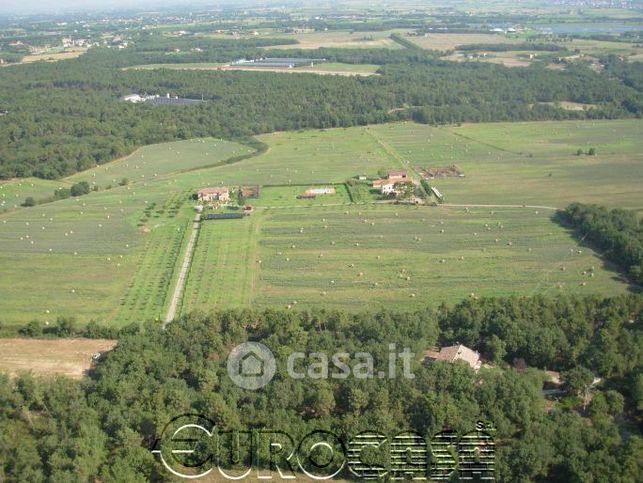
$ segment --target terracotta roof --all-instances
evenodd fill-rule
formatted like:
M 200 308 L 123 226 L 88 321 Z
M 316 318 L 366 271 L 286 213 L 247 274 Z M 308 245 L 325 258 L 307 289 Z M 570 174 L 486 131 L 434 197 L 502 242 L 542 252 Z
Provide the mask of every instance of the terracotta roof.
M 394 183 L 392 180 L 386 179 L 378 179 L 373 181 L 373 186 L 379 186 L 390 185 L 394 185 Z
M 472 368 L 477 369 L 480 365 L 480 358 L 478 353 L 463 345 L 456 345 L 442 348 L 436 358 L 436 360 L 443 360 L 451 363 L 460 360 L 467 362 Z
M 210 188 L 206 188 L 199 190 L 198 194 L 202 195 L 215 194 L 224 194 L 229 192 L 229 189 L 226 187 L 214 187 Z
M 393 171 L 389 171 L 388 174 L 389 178 L 392 177 L 405 177 L 407 176 L 407 172 L 403 170 L 395 170 Z

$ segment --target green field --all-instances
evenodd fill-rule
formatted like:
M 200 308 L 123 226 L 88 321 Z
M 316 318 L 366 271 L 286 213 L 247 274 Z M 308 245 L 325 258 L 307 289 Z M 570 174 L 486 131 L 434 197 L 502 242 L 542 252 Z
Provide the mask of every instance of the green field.
M 58 316 L 75 315 L 82 323 L 94 319 L 105 323 L 120 325 L 161 316 L 168 303 L 167 294 L 176 276 L 175 266 L 182 251 L 185 231 L 194 215 L 189 199 L 191 192 L 176 187 L 172 181 L 161 177 L 173 171 L 182 171 L 198 165 L 211 165 L 248 150 L 245 146 L 234 143 L 217 141 L 219 148 L 210 154 L 193 151 L 196 145 L 209 150 L 212 146 L 206 142 L 178 142 L 144 148 L 130 157 L 63 180 L 66 185 L 81 180 L 94 180 L 102 188 L 112 180 L 109 176 L 127 176 L 132 181 L 126 186 L 103 190 L 75 199 L 68 199 L 40 205 L 33 208 L 17 208 L 0 216 L 0 261 L 3 267 L 3 275 L 0 279 L 0 295 L 3 299 L 0 323 L 17 324 L 36 319 L 53 323 Z M 50 196 L 56 183 L 44 182 L 41 196 L 23 181 L 23 188 L 30 187 L 29 194 L 39 198 Z M 147 155 L 155 163 L 135 165 L 131 158 L 146 159 Z M 156 172 L 160 175 L 148 181 L 141 176 Z M 180 155 L 176 151 L 190 154 L 188 158 Z M 12 189 L 19 187 L 17 182 L 11 182 Z
M 212 166 L 230 158 L 248 154 L 254 152 L 251 148 L 235 143 L 218 139 L 208 138 L 153 145 L 141 148 L 129 156 L 68 177 L 66 181 L 72 183 L 80 181 L 86 181 L 101 188 L 118 185 L 124 178 L 131 182 L 146 183 L 161 178 L 168 178 L 179 173 Z
M 115 325 L 163 318 L 176 281 L 194 214 L 190 197 L 197 189 L 208 186 L 262 185 L 260 199 L 246 201 L 256 207 L 252 215 L 243 219 L 203 222 L 181 302 L 182 311 L 255 306 L 327 306 L 354 310 L 384 306 L 410 309 L 427 303 L 454 302 L 470 296 L 551 293 L 620 294 L 629 288 L 590 248 L 579 246 L 571 234 L 550 221 L 553 210 L 521 205 L 565 206 L 574 200 L 643 209 L 641 120 L 590 122 L 501 123 L 440 127 L 403 123 L 354 128 L 267 134 L 257 137 L 269 146 L 266 152 L 232 164 L 222 164 L 226 159 L 251 152 L 250 148 L 232 142 L 208 139 L 149 146 L 122 160 L 55 182 L 36 180 L 10 181 L 0 186 L 5 198 L 18 205 L 24 196 L 48 197 L 54 188 L 82 180 L 96 183 L 100 190 L 82 197 L 26 208 L 6 207 L 10 211 L 0 215 L 1 324 L 14 325 L 37 319 L 53 323 L 59 315 L 75 315 L 82 324 L 92 319 Z M 375 178 L 382 169 L 458 165 L 466 177 L 432 180 L 449 203 L 481 206 L 406 207 L 375 203 L 367 187 L 357 188 L 359 205 L 352 205 L 343 181 L 360 173 Z M 338 193 L 304 201 L 295 197 L 306 189 L 334 185 Z M 575 155 L 576 149 L 596 148 L 597 156 Z M 128 186 L 114 184 L 126 176 Z
M 24 201 L 28 197 L 33 197 L 36 199 L 46 196 L 52 196 L 55 190 L 68 185 L 67 183 L 35 178 L 26 178 L 0 182 L 0 213 L 12 210 L 18 208 Z
M 640 120 L 607 121 L 467 124 L 461 127 L 436 127 L 407 123 L 369 127 L 375 136 L 398 153 L 411 165 L 432 166 L 458 165 L 465 174 L 464 178 L 437 179 L 433 183 L 446 197 L 447 202 L 457 203 L 546 205 L 562 208 L 573 201 L 639 209 L 643 208 L 643 193 L 640 188 L 643 183 L 643 142 L 639 136 L 643 125 Z M 578 147 L 586 151 L 593 146 L 596 150 L 597 156 L 575 155 Z
M 204 310 L 234 306 L 284 306 L 297 304 L 299 308 L 320 305 L 355 310 L 388 306 L 401 309 L 418 307 L 426 303 L 453 302 L 472 296 L 550 293 L 622 293 L 625 287 L 614 274 L 603 269 L 603 263 L 593 251 L 579 247 L 566 231 L 550 221 L 551 212 L 519 208 L 498 210 L 387 206 L 368 205 L 361 207 L 316 207 L 261 211 L 243 220 L 209 222 L 205 224 L 199 243 L 184 308 Z

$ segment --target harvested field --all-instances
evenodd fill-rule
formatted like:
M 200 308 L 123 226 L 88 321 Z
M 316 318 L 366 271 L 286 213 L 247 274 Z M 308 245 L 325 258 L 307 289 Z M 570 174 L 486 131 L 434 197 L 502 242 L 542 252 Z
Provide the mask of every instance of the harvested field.
M 62 375 L 74 378 L 81 378 L 92 365 L 92 354 L 112 350 L 116 345 L 118 341 L 101 339 L 17 339 L 0 339 L 0 372 L 4 372 L 13 377 L 26 372 L 44 376 Z
M 507 37 L 499 34 L 474 34 L 452 33 L 434 33 L 416 37 L 404 37 L 412 42 L 425 49 L 436 50 L 449 50 L 456 49 L 458 46 L 470 44 L 500 44 L 521 43 L 520 39 Z
M 335 75 L 346 76 L 367 76 L 378 75 L 375 71 L 369 68 L 360 71 L 360 65 L 355 65 L 353 70 L 345 70 L 337 69 L 337 70 L 314 67 L 285 68 L 277 67 L 248 67 L 232 65 L 221 67 L 221 70 L 238 71 L 263 72 L 273 72 L 277 73 L 302 74 Z
M 29 55 L 23 58 L 22 63 L 31 63 L 41 61 L 53 62 L 63 60 L 73 59 L 79 57 L 86 52 L 87 49 L 78 49 L 74 50 L 60 52 L 55 52 L 33 55 Z

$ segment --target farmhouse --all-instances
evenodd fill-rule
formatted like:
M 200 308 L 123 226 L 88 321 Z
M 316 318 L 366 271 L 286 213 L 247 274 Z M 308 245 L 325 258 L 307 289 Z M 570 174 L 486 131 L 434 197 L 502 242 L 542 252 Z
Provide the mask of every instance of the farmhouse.
M 431 351 L 427 351 L 425 354 L 425 362 L 440 361 L 445 361 L 450 363 L 454 363 L 457 361 L 463 361 L 470 365 L 472 369 L 477 372 L 481 366 L 481 362 L 479 353 L 461 344 L 456 346 L 443 347 L 439 352 Z
M 398 170 L 394 171 L 389 171 L 387 176 L 389 180 L 403 180 L 407 179 L 407 172 L 402 170 Z
M 373 181 L 373 187 L 383 194 L 395 193 L 395 186 L 396 182 L 392 180 L 388 179 L 378 179 Z
M 219 201 L 226 202 L 230 200 L 230 193 L 228 187 L 213 187 L 211 188 L 205 188 L 198 191 L 197 196 L 198 200 L 203 201 L 209 202 L 214 201 Z

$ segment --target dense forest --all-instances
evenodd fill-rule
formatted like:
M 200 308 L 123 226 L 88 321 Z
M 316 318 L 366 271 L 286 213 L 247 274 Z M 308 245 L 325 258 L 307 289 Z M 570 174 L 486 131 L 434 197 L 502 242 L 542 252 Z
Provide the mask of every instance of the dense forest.
M 574 203 L 556 217 L 563 223 L 572 227 L 578 231 L 580 238 L 597 248 L 609 260 L 619 265 L 628 276 L 638 285 L 643 285 L 643 221 L 634 211 L 621 209 L 609 209 L 603 206 L 595 205 L 586 205 L 579 203 Z
M 614 58 L 606 59 L 604 72 L 596 72 L 583 64 L 570 65 L 563 71 L 553 71 L 538 63 L 528 68 L 511 68 L 485 63 L 459 63 L 440 60 L 435 52 L 412 49 L 353 49 L 279 50 L 268 45 L 285 41 L 189 39 L 172 41 L 149 34 L 125 49 L 93 48 L 79 59 L 8 67 L 0 70 L 0 110 L 8 112 L 0 118 L 0 178 L 31 176 L 58 178 L 125 155 L 142 145 L 205 136 L 232 138 L 279 130 L 340 127 L 407 119 L 428 123 L 631 117 L 643 114 L 642 63 L 626 63 Z M 325 58 L 335 62 L 380 64 L 379 75 L 369 78 L 224 71 L 129 70 L 125 68 L 146 63 L 219 62 L 264 55 Z M 121 101 L 122 96 L 132 93 L 167 94 L 203 99 L 207 102 L 187 107 L 136 105 Z M 599 107 L 588 111 L 566 111 L 543 102 L 566 101 L 595 104 Z
M 477 421 L 493 422 L 496 445 L 496 475 L 499 481 L 614 482 L 640 482 L 643 447 L 640 430 L 643 407 L 643 355 L 642 296 L 631 295 L 605 299 L 596 297 L 522 298 L 471 300 L 452 307 L 427 308 L 413 313 L 382 312 L 353 314 L 331 311 L 238 311 L 183 316 L 162 332 L 156 324 L 122 329 L 118 346 L 98 363 L 88 379 L 78 383 L 64 378 L 40 380 L 26 374 L 12 381 L 0 375 L 0 480 L 67 482 L 98 480 L 108 483 L 158 480 L 170 476 L 150 451 L 170 419 L 193 412 L 211 419 L 220 430 L 268 428 L 285 431 L 296 440 L 314 429 L 325 429 L 347 439 L 365 429 L 389 435 L 411 429 L 429 438 L 446 428 L 462 433 L 472 431 Z M 378 365 L 386 362 L 390 343 L 418 354 L 411 364 L 415 379 L 293 379 L 287 376 L 285 358 L 292 352 L 370 352 Z M 232 347 L 245 340 L 260 341 L 273 350 L 279 366 L 274 381 L 258 391 L 245 391 L 233 384 L 226 372 L 226 357 Z M 422 364 L 419 357 L 427 348 L 462 342 L 479 351 L 488 363 L 476 374 L 467 364 L 438 362 Z M 543 393 L 543 369 L 560 370 L 565 386 L 564 395 L 546 399 Z M 60 320 L 59 335 L 68 337 L 76 330 L 70 320 Z M 115 334 L 92 324 L 83 334 L 96 337 Z M 599 386 L 591 386 L 595 376 L 601 378 Z M 265 453 L 258 461 L 266 466 Z

